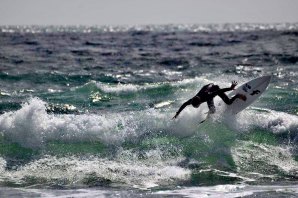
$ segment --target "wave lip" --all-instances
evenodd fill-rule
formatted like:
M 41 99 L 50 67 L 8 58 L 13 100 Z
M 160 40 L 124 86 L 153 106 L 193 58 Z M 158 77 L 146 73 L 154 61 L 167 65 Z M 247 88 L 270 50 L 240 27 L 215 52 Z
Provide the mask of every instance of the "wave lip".
M 0 130 L 4 136 L 6 138 L 13 142 L 19 143 L 23 147 L 35 148 L 42 147 L 46 143 L 50 141 L 77 142 L 92 142 L 97 141 L 109 145 L 118 145 L 124 142 L 128 139 L 132 139 L 141 137 L 145 134 L 151 133 L 167 126 L 165 126 L 163 121 L 169 120 L 167 116 L 154 109 L 150 109 L 137 112 L 124 112 L 112 113 L 108 112 L 104 114 L 80 114 L 76 115 L 72 114 L 47 114 L 46 103 L 37 98 L 33 98 L 27 102 L 29 103 L 24 103 L 21 109 L 12 112 L 8 112 L 0 115 Z
M 27 103 L 23 104 L 22 108 L 17 111 L 5 113 L 0 116 L 0 129 L 7 138 L 14 142 L 16 142 L 25 147 L 35 148 L 43 145 L 43 143 L 52 140 L 73 141 L 79 140 L 80 141 L 90 141 L 96 139 L 104 141 L 102 142 L 112 143 L 124 136 L 125 132 L 118 134 L 114 133 L 119 122 L 125 122 L 120 115 L 111 115 L 111 119 L 98 115 L 61 115 L 47 114 L 46 109 L 46 103 L 39 99 L 33 98 Z

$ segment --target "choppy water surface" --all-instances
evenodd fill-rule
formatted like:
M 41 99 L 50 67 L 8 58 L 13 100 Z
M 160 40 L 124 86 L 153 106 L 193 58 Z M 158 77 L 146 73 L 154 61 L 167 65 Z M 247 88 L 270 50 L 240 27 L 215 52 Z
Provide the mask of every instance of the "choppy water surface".
M 83 197 L 113 196 L 155 197 L 171 196 L 184 197 L 227 197 L 252 196 L 266 197 L 297 197 L 298 158 L 298 24 L 230 24 L 226 25 L 200 25 L 121 27 L 0 27 L 0 196 Z M 262 75 L 272 75 L 272 81 L 268 89 L 255 104 L 233 117 L 227 117 L 219 112 L 200 126 L 198 122 L 205 118 L 208 109 L 205 104 L 198 109 L 187 107 L 176 121 L 171 120 L 180 105 L 195 94 L 205 84 L 212 82 L 224 87 L 229 86 L 232 79 L 241 83 Z

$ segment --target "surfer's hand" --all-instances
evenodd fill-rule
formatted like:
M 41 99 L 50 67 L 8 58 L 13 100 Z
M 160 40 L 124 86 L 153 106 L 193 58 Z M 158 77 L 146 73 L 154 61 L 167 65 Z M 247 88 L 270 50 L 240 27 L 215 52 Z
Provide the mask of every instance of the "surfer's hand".
M 238 83 L 236 81 L 232 81 L 231 89 L 234 90 Z
M 177 118 L 178 116 L 177 112 L 174 117 L 171 119 L 173 120 Z

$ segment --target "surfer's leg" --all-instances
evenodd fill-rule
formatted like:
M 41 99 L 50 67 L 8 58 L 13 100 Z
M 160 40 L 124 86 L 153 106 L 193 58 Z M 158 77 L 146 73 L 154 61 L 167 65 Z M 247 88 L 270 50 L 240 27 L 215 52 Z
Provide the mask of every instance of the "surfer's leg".
M 238 99 L 238 96 L 237 95 L 233 96 L 230 100 L 229 98 L 226 94 L 222 92 L 223 93 L 218 94 L 218 95 L 226 104 L 231 105 L 234 101 L 237 97 Z
M 229 98 L 225 93 L 221 93 L 217 95 L 227 104 L 230 105 L 238 98 L 244 101 L 246 100 L 246 96 L 242 94 L 237 94 L 230 99 Z
M 215 86 L 212 86 L 211 90 L 210 90 L 212 98 L 213 97 L 214 97 L 218 95 L 222 94 L 228 91 L 229 91 L 233 90 L 231 88 L 227 88 L 219 89 L 221 88 L 217 85 L 213 85 Z
M 208 100 L 207 103 L 209 109 L 209 113 L 212 114 L 216 112 L 215 106 L 214 105 L 214 101 L 212 100 Z

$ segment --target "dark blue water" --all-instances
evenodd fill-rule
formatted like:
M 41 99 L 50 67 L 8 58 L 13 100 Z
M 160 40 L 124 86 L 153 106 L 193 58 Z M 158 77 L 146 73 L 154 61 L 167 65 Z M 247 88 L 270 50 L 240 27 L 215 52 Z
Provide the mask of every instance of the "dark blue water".
M 35 26 L 25 27 L 9 26 L 0 28 L 0 181 L 3 197 L 13 193 L 22 196 L 87 196 L 114 196 L 114 189 L 122 196 L 145 196 L 159 197 L 164 195 L 185 196 L 205 195 L 234 197 L 255 195 L 262 196 L 278 196 L 282 193 L 288 196 L 297 196 L 298 160 L 297 144 L 298 140 L 298 24 L 228 24 L 224 25 L 194 25 L 122 27 L 39 27 Z M 229 86 L 231 81 L 236 80 L 240 84 L 262 75 L 272 75 L 272 80 L 266 92 L 251 106 L 235 116 L 228 119 L 219 111 L 213 118 L 199 125 L 208 110 L 206 104 L 197 109 L 187 107 L 176 121 L 171 120 L 180 105 L 195 94 L 205 84 L 212 82 L 224 87 Z

